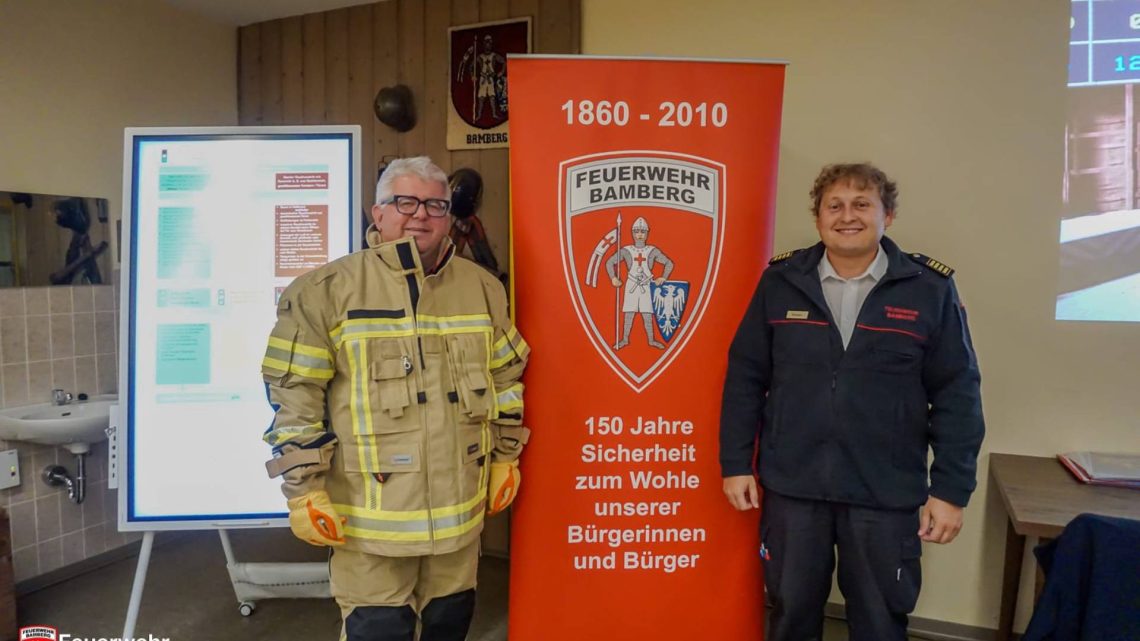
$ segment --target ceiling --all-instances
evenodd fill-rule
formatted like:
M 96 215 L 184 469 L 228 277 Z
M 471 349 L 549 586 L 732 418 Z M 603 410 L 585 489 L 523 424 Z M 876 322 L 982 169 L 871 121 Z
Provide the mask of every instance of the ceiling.
M 361 4 L 372 4 L 376 0 L 163 0 L 168 4 L 190 12 L 198 14 L 219 22 L 237 27 L 253 23 L 316 12 L 321 12 Z

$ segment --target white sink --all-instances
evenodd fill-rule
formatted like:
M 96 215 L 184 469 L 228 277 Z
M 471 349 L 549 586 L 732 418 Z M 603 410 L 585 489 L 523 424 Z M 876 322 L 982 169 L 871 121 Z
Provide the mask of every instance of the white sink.
M 61 446 L 75 454 L 87 453 L 91 444 L 106 439 L 106 430 L 109 424 L 109 408 L 118 403 L 117 395 L 97 395 L 86 401 L 74 401 L 64 405 L 55 405 L 48 403 L 9 408 L 0 410 L 0 440 L 12 440 Z

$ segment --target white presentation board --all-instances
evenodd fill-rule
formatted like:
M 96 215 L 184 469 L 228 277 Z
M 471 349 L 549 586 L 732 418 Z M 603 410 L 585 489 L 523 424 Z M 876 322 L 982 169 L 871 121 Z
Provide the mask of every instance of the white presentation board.
M 260 438 L 274 417 L 259 370 L 280 293 L 295 277 L 359 247 L 361 133 L 358 126 L 304 127 L 129 128 L 125 130 L 122 236 L 119 453 L 119 526 L 121 530 L 193 529 L 284 524 L 285 506 L 278 479 L 268 479 L 264 465 L 272 451 Z

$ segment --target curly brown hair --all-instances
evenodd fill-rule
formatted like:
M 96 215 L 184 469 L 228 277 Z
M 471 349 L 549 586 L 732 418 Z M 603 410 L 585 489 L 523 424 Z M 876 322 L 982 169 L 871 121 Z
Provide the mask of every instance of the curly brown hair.
M 840 182 L 848 182 L 859 190 L 865 190 L 872 186 L 877 188 L 885 212 L 890 213 L 895 212 L 897 205 L 898 191 L 896 183 L 890 180 L 884 172 L 868 162 L 860 163 L 838 163 L 825 166 L 815 180 L 810 193 L 813 203 L 812 216 L 818 216 L 822 197 L 828 188 Z

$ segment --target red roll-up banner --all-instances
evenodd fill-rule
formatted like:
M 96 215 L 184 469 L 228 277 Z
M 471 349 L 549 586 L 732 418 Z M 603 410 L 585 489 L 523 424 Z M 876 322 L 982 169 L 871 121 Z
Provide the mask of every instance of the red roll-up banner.
M 513 56 L 509 59 L 510 159 L 514 300 L 517 325 L 534 350 L 525 377 L 526 422 L 533 433 L 522 460 L 522 486 L 512 520 L 509 637 L 514 641 L 761 639 L 764 617 L 756 511 L 737 513 L 723 497 L 717 455 L 719 406 L 729 344 L 771 251 L 784 64 L 763 62 L 570 57 Z

